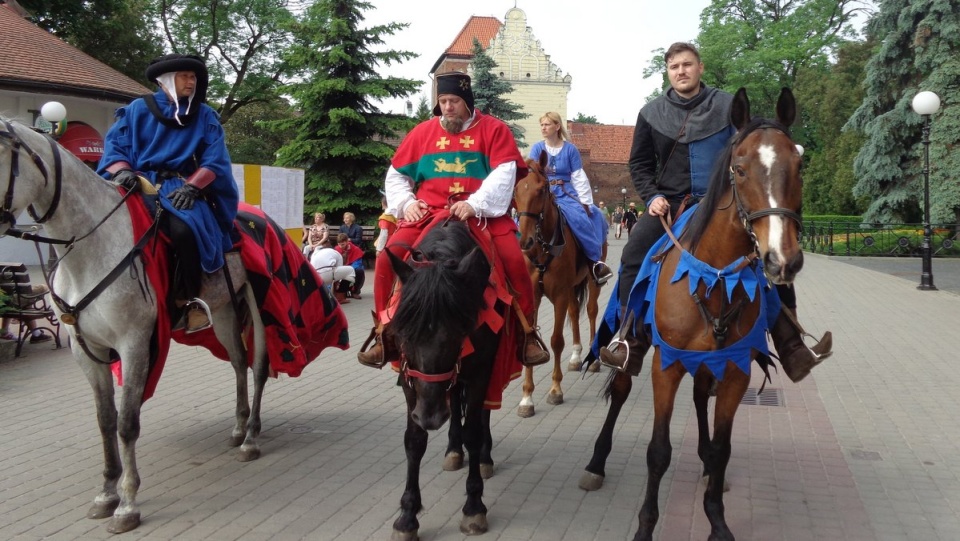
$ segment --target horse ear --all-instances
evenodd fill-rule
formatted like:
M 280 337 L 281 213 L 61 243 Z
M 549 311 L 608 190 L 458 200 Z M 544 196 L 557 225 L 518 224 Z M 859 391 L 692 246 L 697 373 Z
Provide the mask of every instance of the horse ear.
M 731 107 L 730 118 L 731 122 L 738 131 L 750 121 L 750 105 L 746 89 L 742 86 L 735 94 Z
M 485 284 L 489 281 L 490 267 L 485 255 L 479 247 L 475 247 L 461 260 L 458 266 L 458 272 L 471 282 L 477 282 L 477 286 Z
M 776 108 L 777 121 L 785 126 L 791 126 L 795 120 L 796 114 L 796 104 L 794 96 L 792 92 L 789 88 L 784 87 L 781 91 Z
M 545 172 L 549 157 L 545 145 L 543 150 L 540 154 L 538 161 L 539 168 L 538 171 L 542 174 Z
M 404 261 L 393 254 L 391 250 L 386 250 L 390 262 L 393 269 L 402 284 L 406 282 L 406 281 L 413 272 L 413 268 Z

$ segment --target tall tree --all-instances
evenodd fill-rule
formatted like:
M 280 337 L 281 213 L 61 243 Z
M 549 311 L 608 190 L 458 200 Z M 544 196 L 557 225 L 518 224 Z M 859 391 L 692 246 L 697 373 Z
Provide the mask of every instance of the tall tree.
M 478 40 L 474 37 L 473 44 L 473 59 L 471 63 L 472 77 L 472 85 L 475 101 L 475 106 L 485 113 L 492 115 L 506 122 L 514 136 L 518 146 L 524 146 L 524 137 L 522 128 L 511 121 L 527 118 L 530 114 L 523 112 L 521 106 L 509 100 L 506 96 L 513 91 L 513 86 L 508 82 L 495 74 L 496 63 L 484 50 Z
M 276 99 L 289 72 L 283 60 L 283 53 L 291 44 L 291 30 L 295 19 L 289 8 L 292 0 L 234 0 L 230 1 L 186 0 L 155 0 L 158 18 L 168 50 L 176 53 L 200 55 L 206 61 L 210 74 L 209 99 L 219 110 L 224 125 L 237 110 L 249 104 L 269 102 Z
M 293 30 L 294 42 L 284 55 L 284 59 L 295 71 L 297 78 L 287 89 L 299 107 L 300 115 L 294 119 L 277 121 L 274 125 L 279 129 L 293 128 L 297 134 L 278 154 L 278 165 L 304 168 L 306 172 L 305 213 L 320 211 L 334 214 L 348 210 L 354 212 L 361 219 L 371 219 L 381 212 L 379 189 L 395 149 L 383 140 L 387 137 L 395 137 L 411 128 L 415 122 L 405 115 L 383 113 L 374 104 L 375 100 L 408 97 L 418 92 L 421 81 L 379 75 L 375 69 L 417 57 L 412 51 L 378 50 L 386 38 L 409 25 L 400 23 L 361 28 L 362 12 L 371 8 L 371 3 L 355 0 L 319 0 L 307 8 Z
M 143 15 L 149 12 L 150 0 L 100 0 L 96 2 L 69 0 L 20 0 L 19 4 L 31 14 L 33 22 L 87 54 L 133 79 L 148 85 L 145 75 L 145 69 L 150 60 L 162 54 L 161 40 L 153 20 Z
M 414 114 L 414 118 L 418 123 L 433 117 L 432 106 L 425 95 L 421 95 L 418 104 L 417 108 Z
M 276 160 L 276 155 L 280 148 L 295 136 L 293 126 L 285 130 L 272 130 L 266 126 L 271 122 L 282 119 L 293 120 L 297 114 L 286 100 L 278 99 L 270 102 L 253 103 L 239 110 L 234 114 L 230 123 L 224 125 L 226 142 L 233 163 L 273 165 Z
M 865 83 L 867 95 L 846 126 L 865 134 L 866 141 L 856 158 L 854 170 L 858 179 L 854 189 L 854 195 L 870 198 L 871 204 L 864 217 L 868 221 L 920 221 L 923 196 L 923 151 L 921 141 L 922 120 L 911 108 L 912 99 L 920 90 L 931 90 L 941 97 L 942 109 L 934 115 L 930 141 L 930 181 L 931 221 L 957 223 L 960 219 L 960 183 L 955 182 L 960 166 L 960 155 L 953 151 L 960 141 L 960 88 L 956 83 L 960 78 L 960 15 L 953 0 L 888 0 L 880 4 L 880 11 L 868 24 L 867 31 L 880 45 L 867 65 Z
M 591 115 L 586 115 L 582 113 L 578 113 L 576 117 L 572 121 L 585 124 L 599 124 L 599 123 L 596 117 Z

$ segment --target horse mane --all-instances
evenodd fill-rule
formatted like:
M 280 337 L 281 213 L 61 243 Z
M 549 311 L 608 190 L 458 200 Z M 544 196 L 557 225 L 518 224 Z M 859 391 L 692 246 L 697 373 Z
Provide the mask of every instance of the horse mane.
M 460 262 L 474 250 L 480 250 L 463 222 L 451 221 L 432 228 L 412 253 L 414 271 L 402 285 L 401 300 L 396 313 L 392 319 L 391 327 L 401 343 L 423 343 L 435 338 L 437 324 L 449 326 L 451 331 L 465 336 L 475 328 L 478 315 L 485 307 L 483 292 L 489 279 L 490 266 L 485 257 L 474 258 L 479 268 L 469 269 L 459 269 Z M 470 274 L 483 276 L 483 280 L 469 280 Z
M 781 130 L 789 137 L 790 133 L 787 127 L 776 121 L 760 117 L 755 117 L 734 134 L 722 152 L 717 158 L 710 178 L 707 191 L 691 218 L 679 240 L 689 242 L 688 251 L 694 252 L 705 231 L 713 214 L 720 206 L 721 199 L 727 192 L 730 186 L 730 177 L 729 168 L 733 149 L 741 143 L 750 134 L 760 128 L 775 128 Z

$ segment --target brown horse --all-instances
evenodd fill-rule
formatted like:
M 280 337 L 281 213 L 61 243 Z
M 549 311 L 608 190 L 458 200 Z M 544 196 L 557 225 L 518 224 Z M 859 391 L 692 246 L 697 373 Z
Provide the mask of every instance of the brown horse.
M 776 284 L 792 282 L 804 261 L 799 244 L 801 193 L 800 156 L 787 130 L 795 118 L 795 101 L 789 89 L 783 89 L 777 103 L 776 120 L 751 119 L 746 91 L 740 88 L 733 100 L 730 119 L 738 131 L 720 159 L 706 196 L 690 217 L 684 233 L 657 256 L 661 270 L 650 275 L 647 299 L 655 288 L 652 312 L 644 315 L 647 343 L 656 346 L 651 369 L 654 398 L 654 429 L 647 451 L 648 479 L 635 540 L 650 540 L 659 516 L 658 489 L 671 459 L 670 422 L 678 387 L 688 370 L 694 375 L 694 401 L 699 430 L 698 452 L 708 478 L 703 507 L 711 525 L 710 540 L 733 540 L 733 535 L 725 522 L 722 498 L 725 472 L 731 453 L 731 435 L 734 417 L 750 380 L 750 364 L 766 347 L 763 302 L 774 302 L 764 284 L 764 278 Z M 606 390 L 611 400 L 608 415 L 595 446 L 594 455 L 579 483 L 582 489 L 595 490 L 602 485 L 606 458 L 609 454 L 615 420 L 632 386 L 630 374 L 615 371 Z M 716 399 L 711 440 L 707 411 L 708 395 L 715 384 Z M 704 351 L 702 364 L 689 363 L 689 355 Z M 705 263 L 702 275 L 690 269 Z M 677 268 L 685 272 L 676 282 Z M 685 350 L 681 362 L 677 350 Z
M 594 339 L 600 287 L 591 277 L 590 263 L 574 240 L 573 233 L 568 225 L 560 220 L 560 211 L 551 192 L 544 172 L 548 155 L 543 151 L 538 162 L 527 159 L 528 175 L 519 181 L 515 190 L 515 200 L 519 218 L 520 242 L 533 283 L 536 313 L 544 295 L 550 300 L 554 307 L 554 329 L 551 337 L 554 365 L 551 388 L 546 401 L 552 405 L 563 404 L 561 357 L 565 343 L 563 333 L 565 320 L 569 314 L 573 339 L 572 351 L 567 370 L 576 371 L 581 368 L 580 309 L 586 296 L 591 343 Z M 535 412 L 532 396 L 534 390 L 533 369 L 527 366 L 524 370 L 523 396 L 517 412 L 520 417 L 532 417 Z M 605 241 L 601 254 L 605 259 L 607 247 Z M 599 365 L 593 364 L 592 371 L 598 371 Z

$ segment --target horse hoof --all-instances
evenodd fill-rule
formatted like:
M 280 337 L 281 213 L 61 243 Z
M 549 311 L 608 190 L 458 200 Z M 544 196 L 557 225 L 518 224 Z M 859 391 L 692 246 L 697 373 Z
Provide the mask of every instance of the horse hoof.
M 259 458 L 261 453 L 259 447 L 251 446 L 247 447 L 241 446 L 240 452 L 238 453 L 237 460 L 241 462 L 247 462 L 255 460 Z
M 391 541 L 419 541 L 418 530 L 414 530 L 410 532 L 404 532 L 393 530 L 391 536 Z
M 449 452 L 445 457 L 442 467 L 443 471 L 455 471 L 460 470 L 463 466 L 463 456 L 461 453 L 453 452 Z
M 140 512 L 119 516 L 114 516 L 107 525 L 107 531 L 112 534 L 118 534 L 131 531 L 137 528 L 140 524 Z
M 561 405 L 564 401 L 562 393 L 548 393 L 546 400 L 548 404 L 553 405 Z
M 480 513 L 473 516 L 464 516 L 461 521 L 460 528 L 461 532 L 467 535 L 478 535 L 488 532 L 488 526 L 486 513 Z
M 592 373 L 596 373 L 600 372 L 600 362 L 595 362 L 591 363 L 587 370 L 587 371 Z
M 587 471 L 585 471 L 582 475 L 579 481 L 579 487 L 586 491 L 594 491 L 598 490 L 603 486 L 604 476 Z
M 108 501 L 104 503 L 94 503 L 88 511 L 86 517 L 90 519 L 103 519 L 112 517 L 114 512 L 119 505 L 119 498 Z
M 535 409 L 533 405 L 522 405 L 524 406 L 519 406 L 517 411 L 517 415 L 522 418 L 528 418 L 533 417 L 535 413 Z
M 229 447 L 237 447 L 241 446 L 245 439 L 245 433 L 240 435 L 231 435 L 229 442 Z
M 494 464 L 480 464 L 480 473 L 481 477 L 485 480 L 489 479 L 493 476 L 494 472 Z
M 570 362 L 567 367 L 567 371 L 569 372 L 573 372 L 578 371 L 581 369 L 581 364 L 583 363 L 577 362 Z

